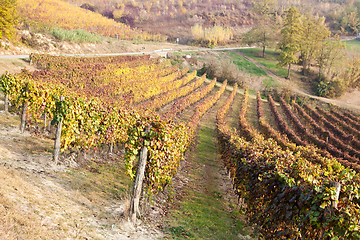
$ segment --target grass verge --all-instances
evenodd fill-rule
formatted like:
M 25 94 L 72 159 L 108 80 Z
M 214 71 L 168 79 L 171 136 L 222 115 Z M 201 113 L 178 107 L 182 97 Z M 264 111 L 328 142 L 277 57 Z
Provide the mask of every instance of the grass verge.
M 360 52 L 360 40 L 352 40 L 348 41 L 345 41 L 346 45 L 346 48 L 351 51 L 356 52 Z
M 189 175 L 189 184 L 184 192 L 181 200 L 174 203 L 175 207 L 170 212 L 169 221 L 170 225 L 167 230 L 173 239 L 252 239 L 247 234 L 242 216 L 236 204 L 229 200 L 229 197 L 225 190 L 220 187 L 222 185 L 219 172 L 221 168 L 217 153 L 214 124 L 214 121 L 205 121 L 209 126 L 200 125 L 199 134 L 199 143 L 190 158 L 191 169 Z
M 241 71 L 244 71 L 252 75 L 259 76 L 267 76 L 266 72 L 262 69 L 258 67 L 254 64 L 248 61 L 239 55 L 234 52 L 230 52 L 230 55 L 232 59 L 233 63 L 237 65 Z
M 287 75 L 287 71 L 285 68 L 279 67 L 277 65 L 278 61 L 277 60 L 279 53 L 280 52 L 271 49 L 266 51 L 265 58 L 266 59 L 262 58 L 262 49 L 240 49 L 238 51 L 260 63 L 273 72 L 282 77 L 286 77 Z

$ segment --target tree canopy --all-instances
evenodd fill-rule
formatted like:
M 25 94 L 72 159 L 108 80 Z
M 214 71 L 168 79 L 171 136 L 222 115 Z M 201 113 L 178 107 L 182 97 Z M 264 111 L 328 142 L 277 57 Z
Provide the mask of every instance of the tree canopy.
M 281 34 L 282 38 L 279 43 L 279 47 L 281 51 L 279 58 L 279 66 L 288 66 L 288 73 L 287 78 L 290 79 L 290 74 L 291 64 L 298 62 L 298 58 L 296 54 L 300 51 L 300 44 L 302 33 L 303 28 L 300 20 L 301 16 L 299 12 L 295 7 L 291 7 L 286 11 L 286 15 L 283 26 L 281 30 Z
M 10 38 L 14 35 L 15 26 L 17 18 L 16 11 L 16 0 L 0 0 L 0 38 Z

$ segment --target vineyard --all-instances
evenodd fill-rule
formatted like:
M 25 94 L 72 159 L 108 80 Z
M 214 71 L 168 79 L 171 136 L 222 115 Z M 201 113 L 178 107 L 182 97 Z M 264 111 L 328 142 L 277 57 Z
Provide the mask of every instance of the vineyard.
M 33 126 L 36 132 L 40 133 L 48 128 L 52 124 L 61 125 L 61 151 L 66 152 L 72 151 L 81 152 L 107 149 L 111 152 L 117 147 L 126 146 L 126 168 L 130 176 L 134 177 L 136 167 L 134 163 L 142 145 L 148 146 L 150 160 L 147 165 L 146 176 L 146 181 L 149 191 L 156 193 L 169 183 L 183 157 L 184 153 L 190 144 L 201 116 L 211 107 L 225 90 L 226 82 L 215 95 L 207 96 L 214 87 L 216 80 L 204 86 L 205 76 L 197 77 L 195 72 L 188 73 L 188 68 L 181 69 L 176 65 L 172 65 L 169 60 L 155 59 L 149 59 L 148 55 L 134 57 L 130 56 L 122 57 L 82 58 L 55 57 L 44 55 L 32 55 L 31 62 L 40 70 L 33 72 L 24 71 L 16 75 L 6 74 L 2 76 L 1 81 L 2 90 L 14 110 L 20 109 L 26 113 L 25 120 L 28 127 Z M 175 117 L 185 109 L 206 96 L 188 123 L 177 123 Z M 173 106 L 168 111 L 158 115 L 157 110 L 172 102 Z M 145 134 L 145 129 L 149 125 L 151 130 Z
M 230 175 L 236 195 L 245 201 L 248 220 L 260 227 L 259 237 L 267 239 L 358 239 L 360 220 L 359 210 L 360 132 L 360 119 L 351 113 L 334 109 L 330 110 L 304 103 L 297 98 L 286 101 L 279 95 L 262 96 L 258 91 L 256 99 L 250 98 L 248 89 L 240 95 L 237 84 L 229 89 L 226 81 L 217 89 L 215 79 L 210 81 L 187 68 L 182 68 L 166 59 L 152 58 L 148 55 L 138 56 L 104 57 L 91 58 L 63 57 L 33 54 L 30 61 L 38 70 L 31 72 L 25 70 L 18 74 L 5 74 L 1 76 L 0 87 L 5 96 L 5 111 L 21 112 L 24 127 L 40 135 L 54 136 L 54 125 L 59 129 L 61 153 L 60 160 L 71 152 L 81 153 L 107 151 L 111 153 L 125 149 L 125 169 L 132 180 L 137 174 L 137 164 L 140 153 L 144 147 L 148 150 L 144 183 L 148 193 L 157 194 L 170 184 L 182 161 L 197 135 L 197 129 L 202 118 L 212 107 L 220 103 L 219 99 L 226 99 L 217 112 L 215 127 L 219 144 L 220 158 Z M 241 98 L 240 112 L 234 112 L 233 102 Z M 236 116 L 236 128 L 231 128 L 230 114 Z M 190 116 L 183 116 L 188 109 L 192 109 Z
M 43 1 L 35 0 L 27 0 L 25 1 L 18 1 L 18 11 L 20 16 L 30 25 L 40 25 L 43 27 L 58 27 L 70 30 L 71 29 L 81 29 L 93 33 L 125 40 L 131 40 L 136 39 L 160 41 L 162 40 L 166 40 L 166 37 L 161 35 L 144 32 L 140 30 L 132 29 L 126 25 L 105 17 L 98 13 L 92 12 L 59 0 L 47 0 Z
M 356 132 L 348 131 L 341 127 L 351 123 L 356 123 L 357 118 L 352 115 L 341 121 L 337 118 L 336 137 L 334 130 L 329 127 L 328 123 L 336 120 L 335 116 L 318 107 L 320 114 L 307 105 L 302 106 L 292 101 L 292 108 L 280 97 L 281 110 L 270 95 L 268 98 L 268 107 L 277 126 L 271 126 L 264 113 L 264 102 L 258 92 L 256 101 L 259 126 L 257 131 L 247 120 L 248 92 L 245 92 L 239 115 L 239 129 L 230 130 L 224 118 L 233 100 L 233 95 L 229 97 L 226 103 L 218 113 L 217 124 L 221 146 L 222 158 L 232 177 L 237 194 L 244 199 L 248 207 L 247 212 L 249 219 L 262 227 L 262 233 L 265 238 L 274 239 L 282 237 L 289 239 L 325 239 L 329 238 L 359 239 L 359 233 L 358 227 L 359 221 L 359 197 L 358 193 L 359 179 L 358 173 L 359 167 L 356 147 L 357 141 Z M 340 141 L 339 131 L 346 131 Z M 323 120 L 315 120 L 315 116 Z

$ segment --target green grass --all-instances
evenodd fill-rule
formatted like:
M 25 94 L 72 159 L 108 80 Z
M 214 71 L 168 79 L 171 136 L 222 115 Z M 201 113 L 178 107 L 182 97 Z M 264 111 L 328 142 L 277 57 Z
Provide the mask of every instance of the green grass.
M 287 69 L 280 67 L 277 66 L 278 62 L 277 60 L 279 53 L 279 51 L 271 50 L 273 49 L 266 50 L 265 56 L 265 60 L 262 56 L 262 49 L 240 49 L 238 51 L 260 63 L 263 65 L 271 71 L 282 77 L 286 77 L 287 75 Z
M 103 36 L 97 34 L 93 34 L 80 29 L 76 30 L 67 30 L 60 28 L 51 28 L 50 30 L 50 34 L 54 36 L 57 39 L 61 41 L 66 41 L 80 43 L 99 43 L 103 42 L 104 38 Z
M 194 186 L 189 187 L 184 193 L 185 197 L 177 204 L 180 205 L 171 211 L 170 222 L 170 226 L 166 229 L 173 239 L 239 239 L 239 235 L 247 235 L 244 229 L 245 225 L 241 218 L 241 214 L 235 205 L 229 202 L 221 192 L 217 183 L 216 176 L 214 172 L 218 163 L 216 147 L 214 143 L 214 128 L 206 126 L 201 126 L 199 133 L 199 143 L 197 146 L 196 153 L 191 161 L 195 161 L 197 167 L 192 169 L 191 181 Z M 206 173 L 209 175 L 207 179 L 203 179 L 205 172 L 200 170 L 206 163 L 211 170 Z M 201 188 L 201 181 L 205 181 L 204 188 Z
M 189 237 L 192 239 L 237 239 L 238 235 L 244 233 L 240 230 L 244 228 L 244 223 L 239 219 L 240 215 L 239 211 L 233 211 L 231 215 L 227 214 L 224 214 L 224 203 L 222 200 L 223 196 L 217 192 L 213 192 L 212 197 L 202 193 L 190 193 L 191 199 L 183 203 L 180 209 L 174 213 L 172 217 L 179 219 L 175 226 L 168 229 L 175 239 L 185 239 Z M 182 231 L 173 232 L 174 229 L 181 229 Z
M 263 82 L 264 87 L 270 88 L 274 87 L 278 87 L 278 84 L 273 78 L 269 77 L 270 78 L 266 78 Z
M 232 59 L 233 63 L 237 65 L 241 71 L 244 71 L 252 75 L 259 76 L 267 76 L 266 72 L 262 69 L 258 67 L 254 64 L 248 61 L 239 55 L 234 52 L 230 52 L 230 55 Z
M 345 41 L 347 49 L 355 52 L 360 52 L 360 40 L 353 40 L 349 41 Z

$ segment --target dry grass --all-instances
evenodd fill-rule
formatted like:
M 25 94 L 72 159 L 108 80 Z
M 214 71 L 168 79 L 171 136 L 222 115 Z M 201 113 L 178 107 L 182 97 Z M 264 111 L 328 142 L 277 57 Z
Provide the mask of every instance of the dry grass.
M 64 164 L 58 165 L 52 162 L 51 155 L 53 140 L 34 136 L 27 132 L 22 135 L 18 129 L 19 123 L 18 116 L 10 114 L 0 114 L 0 240 L 27 239 L 121 239 L 132 236 L 136 239 L 153 239 L 153 235 L 159 235 L 144 227 L 140 230 L 125 225 L 128 202 L 129 190 L 132 184 L 129 177 L 125 175 L 124 166 L 121 156 L 104 154 L 96 157 L 97 162 L 92 161 L 93 156 L 89 155 L 88 164 L 84 167 L 76 169 L 66 169 L 65 165 L 68 160 L 64 159 Z
M 89 210 L 74 203 L 69 197 L 69 193 L 64 192 L 62 188 L 51 184 L 43 186 L 38 185 L 37 180 L 25 175 L 19 173 L 13 170 L 0 167 L 0 239 L 73 239 L 78 239 L 86 236 L 88 237 L 99 238 L 96 233 L 89 225 L 86 219 L 90 214 Z M 76 197 L 75 191 L 72 196 Z

